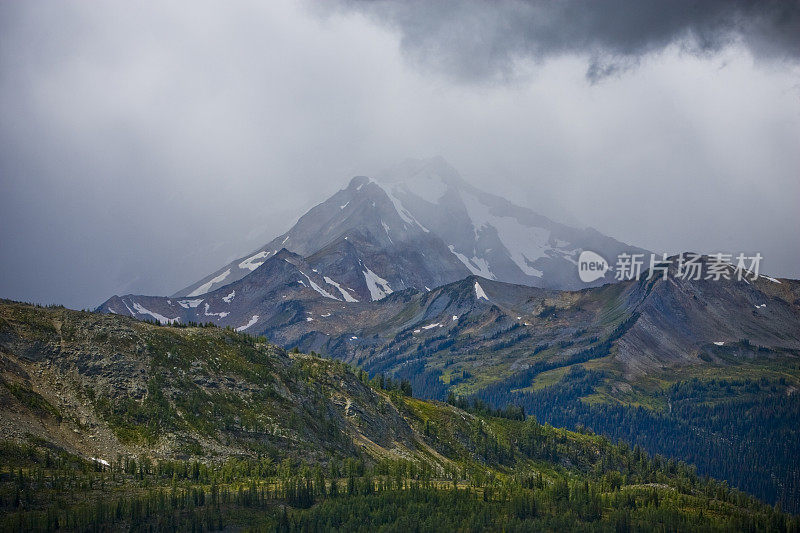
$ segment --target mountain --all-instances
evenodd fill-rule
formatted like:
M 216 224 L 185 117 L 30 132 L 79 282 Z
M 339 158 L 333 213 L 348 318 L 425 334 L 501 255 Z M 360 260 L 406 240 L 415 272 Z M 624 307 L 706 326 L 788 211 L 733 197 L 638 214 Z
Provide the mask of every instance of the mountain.
M 287 347 L 295 346 L 361 365 L 370 372 L 397 372 L 413 361 L 424 359 L 424 369 L 439 372 L 467 372 L 474 376 L 460 382 L 456 391 L 467 392 L 547 360 L 556 367 L 614 338 L 614 360 L 624 379 L 636 379 L 667 367 L 707 365 L 719 347 L 745 339 L 762 349 L 800 350 L 800 282 L 763 277 L 753 280 L 693 280 L 677 277 L 677 256 L 670 258 L 669 276 L 649 277 L 575 291 L 561 291 L 504 283 L 472 275 L 430 290 L 408 289 L 391 293 L 375 301 L 354 301 L 355 288 L 338 282 L 312 266 L 316 263 L 283 249 L 268 258 L 250 275 L 209 293 L 191 298 L 126 296 L 111 298 L 97 310 L 163 322 L 211 323 L 266 336 Z M 453 360 L 454 369 L 444 371 L 439 359 Z M 710 259 L 701 258 L 704 267 Z
M 471 273 L 490 279 L 547 288 L 576 289 L 586 286 L 577 277 L 577 258 L 582 250 L 592 250 L 606 257 L 615 257 L 621 253 L 645 253 L 642 249 L 626 245 L 591 229 L 577 229 L 557 223 L 528 209 L 471 186 L 440 157 L 427 160 L 408 160 L 376 178 L 354 177 L 346 187 L 302 216 L 290 230 L 264 246 L 236 260 L 176 293 L 176 297 L 196 297 L 243 278 L 283 248 L 306 258 L 312 266 L 351 288 L 357 300 L 376 300 L 391 292 L 408 288 L 429 289 L 464 278 Z M 612 272 L 592 284 L 598 285 L 613 279 Z
M 473 276 L 429 290 L 405 289 L 373 302 L 344 302 L 300 257 L 283 250 L 246 278 L 208 294 L 210 313 L 231 311 L 231 316 L 213 317 L 218 324 L 245 327 L 257 313 L 258 321 L 245 331 L 266 336 L 286 347 L 294 346 L 359 365 L 371 374 L 409 380 L 417 397 L 444 399 L 451 393 L 464 398 L 476 398 L 495 406 L 520 405 L 540 419 L 562 427 L 589 427 L 606 435 L 642 445 L 649 452 L 692 461 L 705 474 L 716 476 L 788 509 L 800 509 L 800 471 L 792 458 L 800 449 L 800 343 L 800 281 L 765 277 L 737 280 L 733 265 L 727 268 L 727 279 L 683 279 L 677 275 L 677 257 L 670 258 L 667 278 L 660 275 L 575 291 L 560 291 L 506 283 Z M 206 321 L 205 298 L 196 297 L 197 307 L 184 308 L 180 301 L 162 297 L 144 301 L 149 311 L 186 321 Z M 127 309 L 110 301 L 100 310 L 123 312 Z M 239 296 L 249 298 L 237 315 L 233 310 Z M 730 460 L 732 456 L 751 458 L 744 465 Z M 135 296 L 120 299 L 132 308 Z M 699 263 L 707 268 L 710 259 L 702 257 Z M 230 303 L 222 301 L 235 292 Z
M 379 323 L 390 318 L 395 309 L 395 298 L 360 301 L 356 298 L 357 291 L 340 277 L 342 284 L 321 273 L 301 256 L 283 249 L 265 260 L 263 264 L 250 275 L 221 288 L 197 297 L 178 298 L 133 296 L 113 297 L 97 309 L 101 312 L 129 316 L 164 323 L 210 323 L 257 335 L 269 332 L 274 341 L 288 346 L 302 336 L 318 337 L 321 344 L 330 335 L 342 336 L 346 332 L 361 328 L 364 323 Z M 395 294 L 406 295 L 405 291 Z
M 621 251 L 642 253 L 590 230 L 573 230 L 468 185 L 442 160 L 410 161 L 377 178 L 355 177 L 349 186 L 305 214 L 291 230 L 263 248 L 231 264 L 172 297 L 128 295 L 109 299 L 97 311 L 176 325 L 213 324 L 253 335 L 263 335 L 286 349 L 294 347 L 359 366 L 370 375 L 408 381 L 416 397 L 463 402 L 479 401 L 498 409 L 518 405 L 544 422 L 572 429 L 584 428 L 643 447 L 649 453 L 690 461 L 701 471 L 794 512 L 800 512 L 800 470 L 794 458 L 800 447 L 800 281 L 751 276 L 739 280 L 734 265 L 726 265 L 722 279 L 685 279 L 678 275 L 676 256 L 665 262 L 668 274 L 594 286 L 578 284 L 575 260 L 580 250 L 593 250 L 609 258 Z M 700 266 L 707 270 L 712 259 L 700 257 Z
M 701 478 L 686 464 L 665 460 L 585 432 L 578 433 L 539 424 L 516 409 L 494 410 L 479 402 L 465 408 L 411 398 L 407 384 L 378 378 L 368 381 L 364 372 L 338 362 L 286 351 L 261 338 L 214 327 L 159 326 L 116 316 L 0 301 L 0 527 L 4 530 L 196 530 L 259 529 L 281 531 L 462 530 L 618 530 L 660 527 L 670 530 L 797 530 L 799 521 L 718 482 Z

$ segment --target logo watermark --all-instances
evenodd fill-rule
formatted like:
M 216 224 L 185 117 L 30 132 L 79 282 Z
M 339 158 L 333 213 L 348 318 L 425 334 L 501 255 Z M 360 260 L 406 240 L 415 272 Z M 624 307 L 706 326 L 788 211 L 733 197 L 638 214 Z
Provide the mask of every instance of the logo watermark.
M 605 274 L 610 268 L 606 260 L 602 256 L 592 251 L 586 250 L 581 252 L 578 263 L 579 278 L 585 283 L 590 283 L 605 276 Z
M 645 260 L 648 254 L 633 254 L 623 253 L 619 254 L 613 267 L 598 253 L 585 249 L 580 254 L 577 265 L 580 279 L 585 283 L 590 283 L 606 276 L 607 271 L 613 271 L 615 280 L 639 280 L 645 272 L 648 280 L 659 276 L 666 280 L 670 274 L 677 279 L 693 280 L 723 280 L 751 281 L 758 278 L 760 266 L 763 257 L 760 253 L 750 256 L 741 253 L 737 255 L 725 253 L 704 255 L 693 253 L 684 253 L 671 257 L 666 254 L 649 254 L 649 260 Z

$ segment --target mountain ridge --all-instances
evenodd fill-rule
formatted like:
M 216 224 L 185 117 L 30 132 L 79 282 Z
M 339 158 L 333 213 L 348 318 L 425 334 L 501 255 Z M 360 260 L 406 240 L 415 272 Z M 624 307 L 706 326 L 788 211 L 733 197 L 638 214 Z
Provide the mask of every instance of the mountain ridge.
M 298 345 L 305 350 L 313 350 L 347 360 L 366 361 L 363 350 L 391 349 L 405 329 L 426 328 L 425 320 L 436 322 L 442 331 L 457 333 L 466 320 L 478 319 L 494 305 L 496 313 L 485 335 L 507 337 L 502 328 L 531 332 L 500 350 L 550 341 L 546 314 L 567 313 L 569 318 L 560 321 L 565 332 L 554 339 L 558 342 L 569 342 L 566 330 L 586 330 L 585 338 L 603 334 L 644 304 L 649 331 L 658 331 L 667 344 L 645 339 L 644 325 L 639 324 L 637 342 L 626 338 L 620 343 L 630 372 L 638 364 L 642 373 L 664 361 L 677 361 L 699 347 L 699 339 L 680 336 L 694 326 L 708 323 L 703 342 L 725 342 L 748 333 L 753 340 L 780 341 L 782 326 L 798 332 L 797 304 L 784 299 L 796 298 L 798 282 L 761 277 L 752 283 L 736 280 L 675 282 L 677 256 L 670 257 L 672 277 L 645 282 L 647 271 L 642 279 L 575 291 L 560 291 L 500 282 L 471 274 L 462 279 L 430 290 L 406 289 L 385 294 L 378 300 L 350 301 L 346 296 L 356 291 L 319 271 L 298 255 L 283 249 L 248 276 L 196 299 L 128 296 L 112 298 L 97 310 L 162 321 L 210 322 L 269 336 L 286 347 Z M 590 316 L 577 302 L 608 306 L 610 311 Z M 717 308 L 730 310 L 723 320 L 719 312 L 702 311 L 711 305 L 711 297 L 718 298 Z M 644 361 L 655 352 L 661 354 L 647 365 Z M 772 317 L 772 331 L 761 315 Z M 753 331 L 753 319 L 764 325 Z M 765 301 L 776 298 L 775 304 L 767 308 Z M 785 297 L 775 287 L 785 285 Z M 430 329 L 417 332 L 424 339 Z M 694 321 L 687 320 L 686 313 L 693 313 Z M 675 317 L 683 317 L 681 325 L 675 322 Z M 707 300 L 698 306 L 698 298 Z

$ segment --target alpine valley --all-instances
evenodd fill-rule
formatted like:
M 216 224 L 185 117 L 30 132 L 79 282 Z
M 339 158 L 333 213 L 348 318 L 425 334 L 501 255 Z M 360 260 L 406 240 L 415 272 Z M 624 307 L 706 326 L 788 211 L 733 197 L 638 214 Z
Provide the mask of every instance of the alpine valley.
M 591 250 L 606 258 L 649 252 L 588 229 L 571 228 L 470 185 L 441 158 L 407 161 L 378 177 L 354 177 L 347 186 L 303 215 L 288 232 L 169 296 L 114 295 L 91 313 L 4 301 L 0 306 L 0 426 L 5 436 L 0 479 L 4 529 L 157 528 L 259 528 L 277 530 L 638 530 L 660 525 L 665 530 L 799 530 L 800 501 L 800 281 L 762 276 L 726 265 L 715 279 L 678 276 L 679 256 L 665 258 L 638 279 L 617 281 L 612 270 L 591 284 L 579 281 L 577 263 L 581 251 Z M 698 255 L 700 266 L 708 268 L 711 258 Z

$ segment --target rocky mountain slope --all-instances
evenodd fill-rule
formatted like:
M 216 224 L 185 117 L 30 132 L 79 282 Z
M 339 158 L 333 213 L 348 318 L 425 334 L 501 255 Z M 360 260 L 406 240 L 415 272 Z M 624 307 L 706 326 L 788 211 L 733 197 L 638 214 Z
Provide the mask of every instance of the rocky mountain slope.
M 726 280 L 679 279 L 674 256 L 667 278 L 642 279 L 575 291 L 557 291 L 504 283 L 473 276 L 427 291 L 407 289 L 373 302 L 351 302 L 352 287 L 335 282 L 298 255 L 282 250 L 245 278 L 198 298 L 113 297 L 98 310 L 159 321 L 210 322 L 265 336 L 286 347 L 297 346 L 360 365 L 371 372 L 399 373 L 418 382 L 434 374 L 442 384 L 432 396 L 443 396 L 446 384 L 463 394 L 529 368 L 562 367 L 580 359 L 598 359 L 609 356 L 628 382 L 667 367 L 704 366 L 716 360 L 715 351 L 746 338 L 753 346 L 790 352 L 800 349 L 800 308 L 798 304 L 798 282 L 764 277 L 749 281 L 737 280 L 731 269 Z
M 458 280 L 472 274 L 495 280 L 548 288 L 575 289 L 585 286 L 577 277 L 576 262 L 581 250 L 592 250 L 612 259 L 622 252 L 641 254 L 644 250 L 624 244 L 590 229 L 571 228 L 470 185 L 440 157 L 428 160 L 408 160 L 377 178 L 355 177 L 346 187 L 302 216 L 290 230 L 259 249 L 234 261 L 178 292 L 174 296 L 197 297 L 241 279 L 284 248 L 306 258 L 311 265 L 336 281 L 351 288 L 353 296 L 361 301 L 380 299 L 391 292 L 411 288 L 423 290 Z M 606 278 L 596 281 L 594 286 L 613 279 L 610 272 Z

